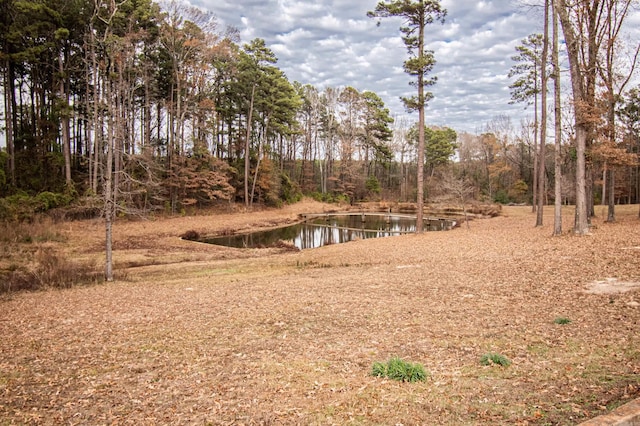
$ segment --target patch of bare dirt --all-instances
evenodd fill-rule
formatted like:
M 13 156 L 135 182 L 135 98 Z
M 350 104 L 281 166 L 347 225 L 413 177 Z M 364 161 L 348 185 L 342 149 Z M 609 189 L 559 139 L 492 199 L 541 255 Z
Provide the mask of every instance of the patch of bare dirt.
M 597 294 L 611 294 L 624 293 L 635 290 L 640 289 L 640 281 L 621 281 L 616 278 L 605 278 L 607 279 L 594 281 L 588 284 L 586 288 L 586 293 Z
M 296 221 L 299 213 L 322 212 L 336 207 L 307 201 L 284 209 L 249 212 L 238 210 L 147 221 L 117 221 L 114 230 L 116 268 L 127 280 L 66 290 L 15 294 L 0 300 L 0 424 L 211 424 L 302 424 L 306 425 L 379 424 L 541 424 L 572 425 L 640 396 L 640 289 L 598 295 L 585 292 L 585 283 L 636 283 L 640 281 L 640 255 L 629 247 L 640 247 L 640 225 L 636 206 L 618 209 L 618 223 L 604 223 L 598 217 L 591 235 L 551 237 L 551 210 L 545 213 L 546 226 L 534 228 L 535 218 L 528 207 L 506 207 L 498 218 L 474 220 L 469 228 L 355 242 L 296 252 L 281 248 L 240 250 L 185 241 L 179 237 L 190 230 L 203 234 L 277 226 Z M 99 220 L 61 224 L 67 240 L 59 246 L 72 258 L 101 260 L 104 231 Z M 394 356 L 423 364 L 430 377 L 425 383 L 401 383 L 370 376 L 372 364 Z M 502 354 L 513 363 L 508 367 L 480 365 L 480 357 L 488 352 Z M 565 210 L 565 229 L 570 230 L 573 211 Z M 563 326 L 554 321 L 561 317 L 571 321 Z

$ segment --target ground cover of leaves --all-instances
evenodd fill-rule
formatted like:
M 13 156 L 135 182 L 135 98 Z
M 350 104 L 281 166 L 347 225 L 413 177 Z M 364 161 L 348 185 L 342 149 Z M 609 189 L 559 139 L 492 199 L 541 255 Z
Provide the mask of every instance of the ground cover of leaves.
M 618 208 L 618 223 L 603 223 L 601 209 L 591 235 L 551 237 L 552 210 L 545 214 L 546 226 L 536 228 L 529 207 L 506 207 L 498 218 L 474 220 L 469 228 L 352 242 L 299 252 L 270 249 L 233 249 L 180 240 L 179 236 L 190 229 L 202 234 L 280 225 L 294 221 L 300 212 L 319 212 L 333 207 L 308 201 L 279 210 L 264 210 L 251 213 L 233 212 L 144 221 L 118 221 L 114 227 L 116 282 L 77 288 L 8 295 L 0 299 L 0 424 L 222 425 L 226 424 L 385 425 L 576 424 L 640 396 L 640 227 L 636 207 Z M 62 248 L 72 259 L 102 258 L 103 225 L 97 220 L 59 225 L 67 239 Z M 402 383 L 369 375 L 373 363 L 395 357 L 423 364 L 430 376 L 426 382 Z M 479 363 L 485 353 L 499 353 L 513 362 L 507 367 Z M 573 210 L 566 209 L 564 228 L 570 230 Z M 566 324 L 554 323 L 559 317 L 571 320 Z

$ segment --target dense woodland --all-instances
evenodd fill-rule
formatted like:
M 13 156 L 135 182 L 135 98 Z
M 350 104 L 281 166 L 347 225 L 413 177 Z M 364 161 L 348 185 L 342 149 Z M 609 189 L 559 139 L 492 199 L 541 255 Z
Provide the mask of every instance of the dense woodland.
M 306 194 L 326 201 L 415 200 L 417 168 L 417 125 L 405 117 L 393 117 L 377 94 L 351 87 L 321 89 L 290 80 L 277 66 L 277 58 L 261 38 L 241 45 L 236 30 L 219 26 L 214 16 L 179 2 L 157 3 L 149 0 L 0 0 L 0 65 L 4 103 L 4 146 L 0 154 L 0 217 L 19 218 L 26 204 L 36 211 L 90 199 L 111 203 L 122 213 L 179 212 L 224 201 L 278 205 Z M 551 203 L 561 194 L 562 203 L 575 203 L 577 160 L 580 154 L 573 117 L 576 109 L 565 92 L 555 108 L 545 97 L 553 98 L 554 68 L 563 58 L 552 60 L 549 22 L 545 20 L 545 34 L 529 36 L 513 54 L 513 109 L 528 106 L 534 116 L 527 122 L 513 123 L 508 116 L 497 117 L 489 123 L 477 123 L 477 134 L 457 133 L 454 129 L 429 126 L 427 113 L 424 172 L 427 200 L 439 200 L 450 196 L 504 203 Z M 631 85 L 638 48 L 614 37 L 617 21 L 600 12 L 598 42 L 591 58 L 599 71 L 589 81 L 590 110 L 576 122 L 589 130 L 586 154 L 589 202 L 640 203 L 640 176 L 637 157 L 640 150 L 640 91 Z M 566 26 L 596 6 L 584 1 L 584 11 L 565 4 Z M 631 2 L 602 1 L 596 7 L 611 12 Z M 615 52 L 630 52 L 631 61 L 621 62 Z M 561 113 L 547 120 L 547 111 Z

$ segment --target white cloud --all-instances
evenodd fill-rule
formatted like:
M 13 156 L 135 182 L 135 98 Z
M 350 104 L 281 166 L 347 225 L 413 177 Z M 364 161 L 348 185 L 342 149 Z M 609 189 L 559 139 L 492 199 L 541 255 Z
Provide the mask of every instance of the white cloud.
M 403 22 L 399 19 L 383 19 L 377 27 L 377 20 L 368 18 L 366 12 L 375 8 L 378 0 L 317 0 L 313 3 L 297 0 L 191 0 L 191 3 L 212 11 L 223 24 L 235 26 L 240 30 L 243 44 L 254 38 L 263 38 L 279 59 L 278 65 L 290 79 L 322 88 L 352 86 L 361 91 L 370 90 L 380 95 L 393 114 L 405 114 L 399 96 L 413 96 L 415 89 L 409 85 L 410 77 L 403 72 L 402 65 L 408 55 L 400 37 L 399 27 Z M 509 115 L 516 124 L 524 115 L 532 113 L 521 105 L 511 105 L 508 74 L 516 47 L 525 37 L 542 29 L 540 8 L 524 7 L 512 0 L 485 0 L 478 2 L 455 0 L 442 0 L 442 6 L 448 10 L 445 24 L 434 23 L 427 28 L 426 40 L 428 48 L 434 51 L 437 62 L 433 74 L 439 78 L 437 84 L 430 89 L 435 96 L 427 110 L 428 123 L 449 126 L 460 131 L 474 131 L 481 128 L 498 115 Z

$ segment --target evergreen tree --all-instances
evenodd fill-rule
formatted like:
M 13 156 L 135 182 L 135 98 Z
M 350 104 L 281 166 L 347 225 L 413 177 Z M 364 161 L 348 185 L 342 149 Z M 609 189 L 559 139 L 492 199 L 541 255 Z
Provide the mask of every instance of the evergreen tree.
M 425 92 L 425 88 L 435 84 L 436 78 L 427 79 L 427 75 L 431 72 L 435 64 L 434 51 L 427 50 L 425 44 L 425 32 L 426 26 L 436 21 L 443 22 L 447 12 L 441 6 L 438 0 L 394 0 L 386 2 L 379 2 L 374 11 L 367 13 L 371 17 L 400 17 L 405 21 L 399 30 L 404 34 L 403 40 L 411 57 L 403 63 L 405 72 L 416 78 L 415 84 L 417 87 L 418 95 L 403 99 L 406 107 L 411 111 L 418 111 L 419 117 L 419 128 L 417 194 L 417 218 L 416 233 L 423 233 L 424 178 L 424 128 L 425 123 L 424 110 L 427 103 L 433 96 L 430 92 Z

